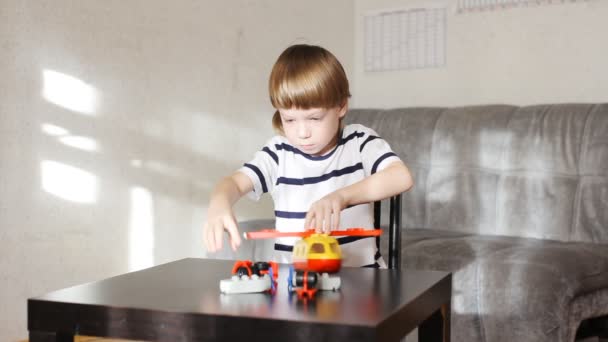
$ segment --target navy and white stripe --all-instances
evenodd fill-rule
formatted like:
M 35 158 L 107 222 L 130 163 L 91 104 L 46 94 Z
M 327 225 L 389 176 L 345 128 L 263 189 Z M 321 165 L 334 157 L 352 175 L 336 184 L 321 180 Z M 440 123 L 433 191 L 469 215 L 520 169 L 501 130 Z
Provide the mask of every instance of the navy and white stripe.
M 363 169 L 363 163 L 358 163 L 338 170 L 333 170 L 330 172 L 317 177 L 296 178 L 280 177 L 278 178 L 276 183 L 277 185 L 283 183 L 283 184 L 298 185 L 305 185 L 319 183 L 327 181 L 334 177 L 338 177 L 352 173 Z
M 269 149 L 268 147 L 265 147 L 261 150 L 263 151 L 269 155 L 277 164 L 277 166 L 279 162 L 277 154 Z
M 337 146 L 323 156 L 311 156 L 292 146 L 285 137 L 279 136 L 273 137 L 252 159 L 239 170 L 250 178 L 254 186 L 254 191 L 249 195 L 257 200 L 262 193 L 269 192 L 273 198 L 275 207 L 276 229 L 280 231 L 302 231 L 306 214 L 312 203 L 333 191 L 358 182 L 379 171 L 399 159 L 392 151 L 387 143 L 372 130 L 362 125 L 347 125 L 343 130 Z M 345 266 L 384 265 L 375 238 L 339 237 Z M 350 207 L 342 211 L 340 220 L 341 229 L 354 227 L 373 228 L 373 212 L 372 203 Z M 280 262 L 289 262 L 291 249 L 296 238 L 281 238 L 276 241 L 275 250 Z
M 251 169 L 256 175 L 257 176 L 261 186 L 262 190 L 263 193 L 267 193 L 268 189 L 266 183 L 265 177 L 257 166 L 248 163 L 244 163 L 244 167 Z
M 386 159 L 390 157 L 397 157 L 395 153 L 391 152 L 387 152 L 378 158 L 374 163 L 371 170 L 371 174 L 375 174 L 378 170 L 379 165 Z
M 360 152 L 362 152 L 366 144 L 371 141 L 380 137 L 371 135 L 367 137 L 365 141 L 361 144 L 360 148 Z

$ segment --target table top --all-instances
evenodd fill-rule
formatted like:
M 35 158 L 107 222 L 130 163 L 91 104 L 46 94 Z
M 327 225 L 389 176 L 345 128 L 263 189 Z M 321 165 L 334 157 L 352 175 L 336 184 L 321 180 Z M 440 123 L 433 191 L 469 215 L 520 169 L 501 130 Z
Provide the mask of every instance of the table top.
M 229 336 L 234 338 L 250 329 L 286 329 L 305 326 L 316 327 L 325 326 L 358 328 L 372 335 L 396 313 L 414 309 L 423 302 L 430 303 L 431 297 L 423 298 L 431 293 L 438 301 L 443 301 L 451 295 L 451 274 L 437 271 L 393 270 L 358 268 L 342 268 L 339 274 L 343 282 L 340 291 L 319 291 L 313 300 L 303 301 L 287 291 L 288 265 L 280 265 L 277 292 L 273 295 L 266 293 L 244 294 L 221 294 L 219 287 L 220 280 L 229 278 L 234 261 L 190 258 L 172 262 L 143 270 L 56 291 L 28 300 L 28 325 L 30 330 L 68 329 L 85 334 L 98 334 L 102 329 L 85 320 L 101 319 L 115 312 L 111 322 L 105 325 L 104 336 L 148 338 L 152 340 L 164 340 L 160 337 L 184 329 L 184 322 L 189 322 L 186 334 L 197 335 L 193 326 L 205 326 L 205 336 Z M 139 313 L 138 321 L 147 321 L 148 328 L 139 333 L 134 333 L 125 327 Z M 153 325 L 169 318 L 171 322 L 162 329 L 149 329 Z M 441 291 L 443 298 L 436 298 Z

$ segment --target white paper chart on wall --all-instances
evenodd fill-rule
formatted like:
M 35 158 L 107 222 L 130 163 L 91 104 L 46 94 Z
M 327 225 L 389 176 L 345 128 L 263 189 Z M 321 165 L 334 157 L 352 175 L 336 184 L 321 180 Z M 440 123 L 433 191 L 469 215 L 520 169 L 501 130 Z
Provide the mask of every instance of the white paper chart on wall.
M 365 15 L 364 19 L 365 53 L 364 59 L 365 71 L 381 71 L 405 69 L 435 68 L 444 66 L 446 62 L 446 8 L 415 8 L 406 10 L 384 11 Z
M 536 6 L 540 5 L 557 4 L 590 1 L 588 0 L 458 0 L 457 11 L 459 13 L 465 13 L 490 10 L 489 11 L 506 9 L 516 7 Z

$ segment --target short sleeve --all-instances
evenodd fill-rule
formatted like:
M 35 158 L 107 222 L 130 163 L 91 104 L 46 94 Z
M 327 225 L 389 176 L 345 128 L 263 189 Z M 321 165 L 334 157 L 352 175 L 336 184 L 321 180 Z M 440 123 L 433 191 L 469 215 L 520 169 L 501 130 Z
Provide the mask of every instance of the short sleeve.
M 382 170 L 392 163 L 401 160 L 392 150 L 388 142 L 383 139 L 373 130 L 366 127 L 362 126 L 357 130 L 361 130 L 364 134 L 359 139 L 359 148 L 362 158 L 365 173 L 369 176 Z
M 248 194 L 250 198 L 257 201 L 261 196 L 261 195 L 272 191 L 277 177 L 277 172 L 279 161 L 275 146 L 272 139 L 263 148 L 254 154 L 254 158 L 250 161 L 244 164 L 238 171 L 249 177 L 253 184 L 253 191 Z

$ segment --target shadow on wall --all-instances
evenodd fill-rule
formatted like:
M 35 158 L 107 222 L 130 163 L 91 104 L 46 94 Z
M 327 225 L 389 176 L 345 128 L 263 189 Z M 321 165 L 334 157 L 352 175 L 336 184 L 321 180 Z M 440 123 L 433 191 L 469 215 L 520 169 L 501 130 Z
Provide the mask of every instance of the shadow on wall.
M 193 224 L 193 212 L 206 207 L 209 193 L 216 179 L 237 166 L 229 162 L 231 156 L 222 151 L 212 150 L 206 153 L 205 146 L 214 143 L 190 141 L 190 136 L 175 137 L 175 127 L 166 127 L 168 121 L 180 120 L 180 117 L 163 118 L 152 124 L 154 117 L 124 117 L 108 115 L 118 121 L 104 118 L 103 94 L 93 86 L 73 76 L 53 70 L 42 70 L 42 98 L 55 106 L 43 105 L 44 113 L 39 118 L 41 136 L 39 157 L 40 169 L 40 188 L 54 198 L 69 202 L 58 206 L 81 209 L 108 224 L 109 234 L 117 233 L 124 236 L 124 232 L 114 231 L 118 227 L 128 227 L 127 248 L 128 270 L 135 270 L 154 265 L 157 254 L 155 239 L 171 239 L 166 227 L 172 224 L 171 219 L 175 218 L 175 224 Z M 79 220 L 79 214 L 71 210 L 61 213 L 68 216 L 65 221 Z M 86 227 L 97 226 L 101 223 L 87 218 L 77 226 Z M 205 141 L 207 132 L 215 128 L 202 126 L 193 128 L 201 131 L 200 139 Z M 198 120 L 194 115 L 184 123 L 202 124 L 210 122 Z M 180 235 L 192 233 L 184 230 Z M 172 227 L 176 231 L 184 227 Z

